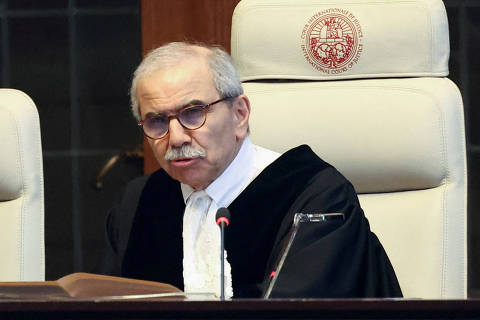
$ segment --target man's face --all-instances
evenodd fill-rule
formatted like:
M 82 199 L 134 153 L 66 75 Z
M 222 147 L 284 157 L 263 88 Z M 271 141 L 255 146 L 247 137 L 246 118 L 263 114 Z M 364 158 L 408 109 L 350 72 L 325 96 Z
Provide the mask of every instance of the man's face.
M 183 128 L 175 117 L 170 120 L 169 131 L 166 136 L 158 140 L 148 139 L 149 143 L 160 166 L 173 178 L 198 190 L 204 189 L 222 173 L 235 157 L 247 132 L 248 125 L 249 107 L 248 99 L 243 95 L 234 100 L 232 108 L 227 100 L 213 105 L 207 115 L 205 125 L 195 130 L 190 130 Z M 171 68 L 164 69 L 142 78 L 138 83 L 137 95 L 140 107 L 141 118 L 144 119 L 150 114 L 162 113 L 166 115 L 173 115 L 186 106 L 192 104 L 208 104 L 221 98 L 215 87 L 205 59 L 201 58 L 191 58 Z M 183 156 L 174 160 L 165 160 L 165 155 L 168 150 L 181 147 L 185 145 L 205 151 L 205 156 Z

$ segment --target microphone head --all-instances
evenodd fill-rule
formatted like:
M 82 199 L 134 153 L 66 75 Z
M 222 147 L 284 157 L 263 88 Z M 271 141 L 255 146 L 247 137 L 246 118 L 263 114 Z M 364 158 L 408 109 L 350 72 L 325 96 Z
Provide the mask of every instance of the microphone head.
M 228 226 L 230 222 L 230 212 L 227 208 L 223 207 L 217 210 L 216 217 L 216 223 L 220 225 L 220 223 L 224 222 Z

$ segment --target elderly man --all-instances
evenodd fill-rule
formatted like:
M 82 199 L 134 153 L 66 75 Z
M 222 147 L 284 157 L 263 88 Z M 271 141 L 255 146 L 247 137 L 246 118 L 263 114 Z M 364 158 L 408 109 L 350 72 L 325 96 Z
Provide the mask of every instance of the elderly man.
M 183 43 L 171 43 L 149 53 L 135 72 L 131 88 L 132 109 L 161 167 L 158 171 L 132 181 L 127 187 L 123 198 L 110 212 L 107 222 L 107 252 L 105 256 L 105 272 L 121 276 L 170 283 L 189 293 L 212 293 L 218 295 L 220 290 L 220 237 L 214 214 L 221 207 L 229 207 L 232 222 L 225 237 L 226 264 L 225 281 L 227 297 L 260 297 L 266 289 L 288 235 L 295 213 L 344 213 L 345 220 L 323 223 L 321 232 L 302 239 L 291 251 L 272 293 L 272 297 L 370 297 L 401 296 L 401 292 L 390 262 L 377 238 L 370 230 L 352 186 L 341 174 L 314 154 L 308 146 L 297 147 L 282 155 L 255 145 L 248 139 L 250 106 L 229 55 L 219 48 Z

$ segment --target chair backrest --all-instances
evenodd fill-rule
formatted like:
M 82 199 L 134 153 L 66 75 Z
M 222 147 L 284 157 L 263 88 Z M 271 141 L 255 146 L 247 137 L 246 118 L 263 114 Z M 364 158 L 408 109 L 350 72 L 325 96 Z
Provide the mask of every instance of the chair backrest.
M 458 88 L 448 78 L 449 40 L 446 12 L 442 0 L 242 0 L 234 12 L 232 30 L 232 55 L 251 102 L 251 139 L 257 144 L 282 152 L 300 144 L 309 144 L 319 156 L 339 169 L 354 185 L 372 229 L 380 239 L 390 257 L 405 297 L 430 298 L 465 298 L 467 293 L 466 218 L 466 155 L 463 104 Z
M 0 175 L 0 281 L 44 281 L 44 208 L 43 167 L 39 118 L 34 102 L 25 93 L 12 89 L 0 89 L 0 134 L 1 140 Z

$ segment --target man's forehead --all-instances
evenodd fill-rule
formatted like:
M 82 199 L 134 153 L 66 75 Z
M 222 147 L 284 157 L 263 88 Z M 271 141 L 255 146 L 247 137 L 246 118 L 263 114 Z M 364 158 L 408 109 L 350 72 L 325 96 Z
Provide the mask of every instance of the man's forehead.
M 188 57 L 166 66 L 161 66 L 152 70 L 153 71 L 148 74 L 144 77 L 153 77 L 158 79 L 161 78 L 164 82 L 169 83 L 173 83 L 180 80 L 190 80 L 201 79 L 201 81 L 205 81 L 208 79 L 212 79 L 212 75 L 210 69 L 207 59 L 201 56 L 191 56 L 193 57 Z
M 203 100 L 199 99 L 192 99 L 187 102 L 182 103 L 177 105 L 173 105 L 156 108 L 153 109 L 148 112 L 145 113 L 145 117 L 150 117 L 159 115 L 168 116 L 174 114 L 176 114 L 182 110 L 189 107 L 193 105 L 203 105 L 207 104 L 207 102 Z
M 151 107 L 158 111 L 163 110 L 167 112 L 173 112 L 194 101 L 200 102 L 203 104 L 210 102 L 209 100 L 213 98 L 217 91 L 206 56 L 210 52 L 206 48 L 198 47 L 199 52 L 203 52 L 203 54 L 193 55 L 167 67 L 158 68 L 140 78 L 137 93 L 140 105 L 147 103 Z
M 149 87 L 152 85 L 173 86 L 187 84 L 196 82 L 200 82 L 204 83 L 211 80 L 212 85 L 214 85 L 208 64 L 202 59 L 195 58 L 193 59 L 185 59 L 177 63 L 170 66 L 155 68 L 142 76 L 139 80 L 139 84 L 148 86 Z
M 186 106 L 192 104 L 204 104 L 209 103 L 211 99 L 215 99 L 218 95 L 216 88 L 212 80 L 197 76 L 187 81 L 175 81 L 171 79 L 166 81 L 155 77 L 147 78 L 143 79 L 137 90 L 140 105 L 154 109 L 156 112 L 163 111 L 168 113 L 177 111 Z

